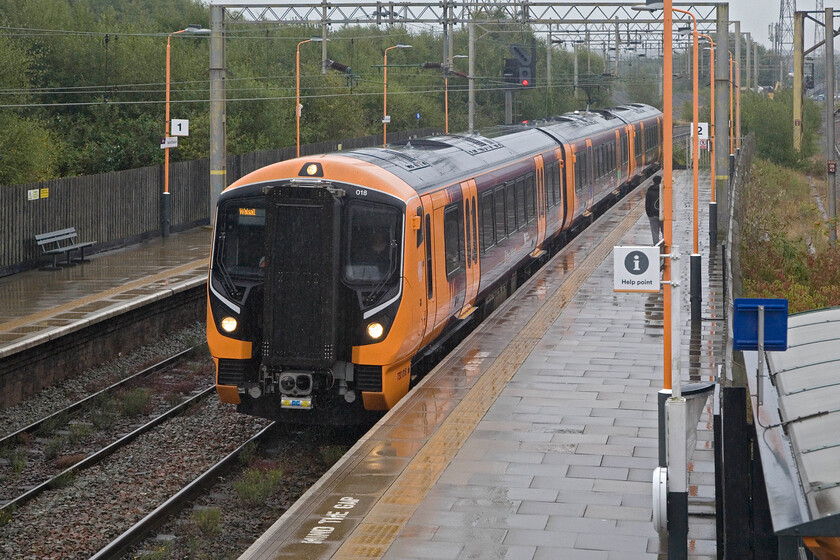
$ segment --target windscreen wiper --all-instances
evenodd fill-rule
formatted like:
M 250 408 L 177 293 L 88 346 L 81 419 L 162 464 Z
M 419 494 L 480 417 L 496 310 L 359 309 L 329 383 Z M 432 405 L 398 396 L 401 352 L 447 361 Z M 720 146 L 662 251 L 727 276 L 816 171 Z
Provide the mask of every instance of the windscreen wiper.
M 392 249 L 389 259 L 389 268 L 382 278 L 374 287 L 370 294 L 363 300 L 366 305 L 372 305 L 382 298 L 387 291 L 385 287 L 393 275 L 396 270 L 396 260 L 393 255 L 394 251 Z
M 216 268 L 218 271 L 221 278 L 221 283 L 228 296 L 232 298 L 238 302 L 241 295 L 238 288 L 232 279 L 224 263 L 223 257 L 226 238 L 226 234 L 222 232 L 219 236 L 219 240 L 218 253 L 216 263 Z

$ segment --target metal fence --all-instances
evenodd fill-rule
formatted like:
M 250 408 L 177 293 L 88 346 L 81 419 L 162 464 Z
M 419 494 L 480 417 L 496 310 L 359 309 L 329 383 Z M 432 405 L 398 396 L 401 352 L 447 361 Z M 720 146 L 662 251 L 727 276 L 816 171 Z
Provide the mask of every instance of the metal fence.
M 0 187 L 0 224 L 3 234 L 0 238 L 0 277 L 38 266 L 42 252 L 33 239 L 35 235 L 75 226 L 81 241 L 96 241 L 93 252 L 122 246 L 160 235 L 160 201 L 164 180 L 163 165 L 95 175 Z M 177 231 L 209 223 L 209 159 L 175 163 L 170 165 L 171 229 Z M 283 148 L 227 157 L 227 184 L 262 166 L 295 157 L 296 147 Z M 301 154 L 306 155 L 381 145 L 382 135 L 302 145 Z M 392 142 L 441 132 L 437 129 L 428 128 L 410 131 L 392 132 Z

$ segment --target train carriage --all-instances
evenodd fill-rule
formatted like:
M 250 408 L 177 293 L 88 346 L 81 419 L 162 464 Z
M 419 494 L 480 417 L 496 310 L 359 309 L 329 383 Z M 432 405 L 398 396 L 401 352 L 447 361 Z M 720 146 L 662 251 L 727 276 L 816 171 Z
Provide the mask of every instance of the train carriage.
M 477 309 L 488 312 L 522 267 L 547 257 L 546 252 L 564 233 L 583 224 L 617 195 L 657 169 L 661 158 L 661 113 L 650 106 L 635 104 L 595 112 L 579 113 L 497 128 L 482 135 L 448 135 L 374 148 L 299 158 L 270 165 L 243 177 L 223 192 L 218 201 L 208 285 L 207 341 L 217 366 L 217 389 L 221 399 L 248 413 L 289 421 L 343 423 L 364 416 L 364 411 L 388 410 L 404 396 L 420 372 L 417 363 L 475 317 Z

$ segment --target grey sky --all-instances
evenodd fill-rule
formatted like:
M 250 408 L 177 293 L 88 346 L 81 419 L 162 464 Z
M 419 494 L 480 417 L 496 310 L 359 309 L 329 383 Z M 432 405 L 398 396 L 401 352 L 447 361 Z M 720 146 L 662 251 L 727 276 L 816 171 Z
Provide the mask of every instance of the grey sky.
M 753 38 L 766 47 L 771 48 L 767 26 L 778 21 L 780 12 L 780 0 L 729 0 L 730 20 L 741 21 L 741 32 L 749 32 Z M 273 4 L 272 0 L 205 0 L 209 3 L 254 5 L 259 4 Z M 816 0 L 794 0 L 797 10 L 816 10 Z M 806 20 L 805 38 L 806 48 L 814 43 L 814 25 Z M 840 14 L 840 0 L 824 0 L 824 7 L 834 7 L 836 13 Z M 571 4 L 574 0 L 559 0 L 559 3 Z M 610 0 L 593 0 L 610 4 Z M 283 0 L 277 0 L 276 5 L 283 5 Z M 308 0 L 314 4 L 319 4 L 319 0 Z M 305 0 L 298 0 L 297 4 L 309 1 Z M 682 3 L 688 0 L 673 0 Z M 340 4 L 348 2 L 341 0 Z M 640 5 L 645 0 L 639 0 Z
M 764 47 L 771 48 L 768 31 L 768 25 L 778 23 L 780 12 L 781 0 L 730 0 L 730 19 L 741 21 L 741 32 L 750 32 L 753 38 L 758 40 Z M 796 9 L 802 11 L 811 11 L 816 9 L 816 0 L 794 0 Z M 806 20 L 804 41 L 807 48 L 814 43 L 814 24 Z M 833 7 L 836 14 L 840 14 L 840 3 L 835 0 L 823 0 L 824 7 Z

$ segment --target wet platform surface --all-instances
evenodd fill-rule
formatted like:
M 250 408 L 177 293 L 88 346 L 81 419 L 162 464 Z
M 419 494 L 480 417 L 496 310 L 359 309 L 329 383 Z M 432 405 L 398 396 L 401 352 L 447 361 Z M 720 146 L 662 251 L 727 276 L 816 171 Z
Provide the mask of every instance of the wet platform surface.
M 658 462 L 657 394 L 663 385 L 663 306 L 661 294 L 613 293 L 612 249 L 614 245 L 650 245 L 650 231 L 643 204 L 644 189 L 637 189 L 574 241 L 497 310 L 358 443 L 241 557 L 249 559 L 366 559 L 643 559 L 667 558 L 667 541 L 656 534 L 652 522 L 652 473 Z M 710 273 L 708 240 L 708 173 L 701 176 L 700 253 L 703 257 L 703 325 L 691 333 L 688 309 L 688 255 L 691 251 L 691 173 L 677 173 L 675 239 L 686 257 L 682 260 L 683 380 L 714 381 L 721 330 L 719 325 L 720 275 Z M 714 469 L 711 408 L 708 404 L 698 426 L 698 442 L 689 467 L 689 558 L 715 558 Z
M 3 312 L 0 324 L 0 358 L 10 355 L 152 302 L 200 285 L 206 281 L 211 232 L 206 228 L 200 227 L 165 238 L 158 238 L 117 250 L 92 255 L 89 262 L 56 270 L 34 270 L 0 278 L 0 308 Z

